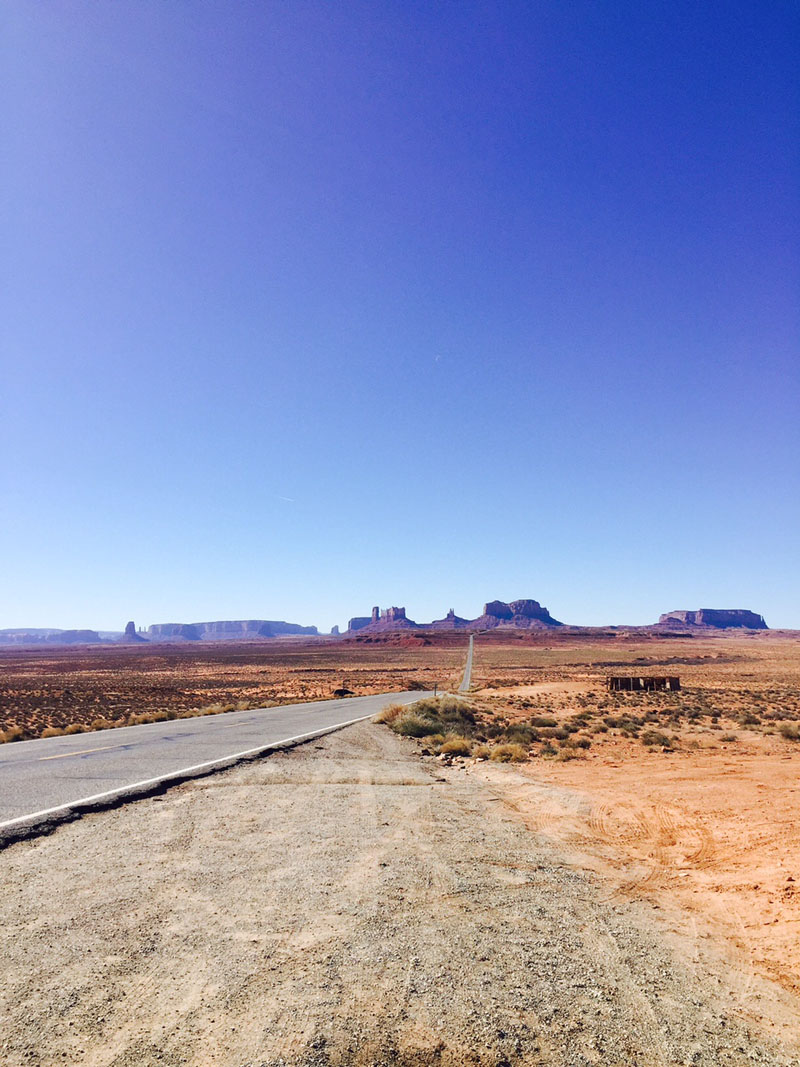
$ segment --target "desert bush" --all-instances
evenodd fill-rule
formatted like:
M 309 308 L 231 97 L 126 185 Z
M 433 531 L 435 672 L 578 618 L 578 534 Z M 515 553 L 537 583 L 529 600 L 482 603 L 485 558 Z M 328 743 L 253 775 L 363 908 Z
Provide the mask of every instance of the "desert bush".
M 25 737 L 25 730 L 20 726 L 12 726 L 3 731 L 0 731 L 0 743 L 10 743 L 23 740 Z
M 451 735 L 442 743 L 439 750 L 441 754 L 456 756 L 470 756 L 472 749 L 470 741 L 463 737 L 455 736 Z
M 489 759 L 491 750 L 487 745 L 479 745 L 474 748 L 472 754 L 475 759 Z
M 71 723 L 65 728 L 64 733 L 67 735 L 72 735 L 80 733 L 87 732 L 87 728 L 84 724 L 78 723 Z
M 585 759 L 585 753 L 578 751 L 573 747 L 562 747 L 556 756 L 557 761 L 562 762 L 578 759 Z
M 442 725 L 438 722 L 413 713 L 407 713 L 391 723 L 391 729 L 399 735 L 419 738 L 426 737 L 439 733 Z
M 90 730 L 95 731 L 103 730 L 111 728 L 112 724 L 111 722 L 103 718 L 95 718 L 90 725 Z
M 642 744 L 648 746 L 660 746 L 666 748 L 672 748 L 672 739 L 667 735 L 659 731 L 653 730 L 646 730 L 642 732 L 640 739 Z
M 750 710 L 741 712 L 738 718 L 740 725 L 745 726 L 760 725 L 762 720 L 759 715 Z
M 553 745 L 548 742 L 542 748 L 539 753 L 541 756 L 546 758 L 555 756 L 557 753 L 557 751 Z
M 406 711 L 406 706 L 401 704 L 391 704 L 381 710 L 373 719 L 374 723 L 391 725 L 395 721 Z
M 781 722 L 778 726 L 778 731 L 782 737 L 788 740 L 796 741 L 800 741 L 800 728 L 797 723 Z
M 720 741 L 725 742 L 734 742 L 738 740 L 738 735 L 734 733 L 725 733 L 720 736 Z
M 537 727 L 553 727 L 557 726 L 557 720 L 551 716 L 543 715 L 532 716 L 530 721 L 532 726 Z
M 539 731 L 532 727 L 524 724 L 517 724 L 508 728 L 506 732 L 506 740 L 510 743 L 516 743 L 529 746 L 531 744 L 540 740 L 540 736 Z
M 45 738 L 49 737 L 62 736 L 66 732 L 64 728 L 50 726 L 41 731 L 40 737 Z
M 523 762 L 527 760 L 528 756 L 528 750 L 519 744 L 501 744 L 496 746 L 491 750 L 490 757 L 493 761 L 504 762 Z

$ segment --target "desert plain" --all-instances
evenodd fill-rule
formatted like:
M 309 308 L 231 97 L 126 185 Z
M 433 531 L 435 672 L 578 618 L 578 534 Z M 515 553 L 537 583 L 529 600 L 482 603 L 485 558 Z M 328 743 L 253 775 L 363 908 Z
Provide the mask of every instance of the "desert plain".
M 237 770 L 58 830 L 50 837 L 10 846 L 1 856 L 6 1062 L 291 1064 L 707 1063 L 800 1063 L 800 638 L 794 633 L 718 633 L 680 637 L 640 632 L 478 634 L 468 706 L 473 720 L 461 747 L 443 736 L 394 734 L 386 723 L 360 724 L 317 746 L 265 760 L 263 769 Z M 414 688 L 454 691 L 463 669 L 467 638 L 457 634 L 387 636 L 367 641 L 281 640 L 233 646 L 16 650 L 1 653 L 0 729 L 8 740 L 69 728 L 96 729 L 137 720 L 324 698 L 343 686 L 357 695 Z M 638 963 L 638 982 L 665 1036 L 663 1046 L 607 1030 L 608 1046 L 589 1039 L 594 1017 L 585 1013 L 564 1028 L 537 1015 L 507 1017 L 520 985 L 526 933 L 545 904 L 523 904 L 540 871 L 557 872 L 542 902 L 579 877 L 583 903 L 640 925 L 684 985 L 654 993 L 659 980 Z M 480 934 L 482 971 L 506 967 L 471 1003 L 507 1019 L 495 1034 L 470 1024 L 470 1001 L 445 1005 L 422 994 L 472 965 L 470 939 Z M 680 692 L 612 693 L 604 685 L 607 674 L 678 674 Z M 30 964 L 20 947 L 30 932 L 41 947 L 65 938 L 64 980 Z M 683 1046 L 656 1001 L 689 1004 L 707 1038 Z M 93 976 L 107 989 L 134 991 L 122 1011 L 93 994 L 91 1011 L 82 1009 Z M 284 828 L 303 796 L 303 869 Z M 243 954 L 242 937 L 266 952 L 259 907 L 277 939 L 261 966 Z M 587 957 L 586 931 L 598 920 L 583 912 L 575 959 Z M 261 1044 L 237 1033 L 260 1019 Z M 595 948 L 606 959 L 623 950 L 600 939 Z M 108 938 L 108 952 L 93 943 L 97 920 Z M 348 1017 L 329 990 L 347 988 Z M 403 923 L 417 940 L 396 945 Z M 219 863 L 234 874 L 230 899 Z M 452 1035 L 461 1027 L 474 1035 L 461 1046 Z M 249 909 L 240 927 L 232 899 Z M 293 903 L 281 911 L 281 881 Z M 292 1004 L 298 1005 L 298 1031 L 292 1036 Z M 315 822 L 307 812 L 331 804 Z M 569 955 L 569 936 L 553 949 Z

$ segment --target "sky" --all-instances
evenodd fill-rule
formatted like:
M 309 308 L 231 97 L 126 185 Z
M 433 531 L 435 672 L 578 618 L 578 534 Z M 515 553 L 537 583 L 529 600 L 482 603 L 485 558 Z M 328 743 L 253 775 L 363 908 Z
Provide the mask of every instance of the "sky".
M 3 275 L 0 290 L 0 554 L 0 626 L 92 627 L 235 618 L 284 619 L 327 629 L 377 605 L 405 605 L 411 618 L 476 617 L 486 600 L 533 597 L 569 624 L 647 623 L 676 608 L 743 607 L 763 613 L 771 626 L 800 628 L 800 10 L 792 2 L 532 0 L 499 2 L 175 0 L 9 0 L 0 10 Z

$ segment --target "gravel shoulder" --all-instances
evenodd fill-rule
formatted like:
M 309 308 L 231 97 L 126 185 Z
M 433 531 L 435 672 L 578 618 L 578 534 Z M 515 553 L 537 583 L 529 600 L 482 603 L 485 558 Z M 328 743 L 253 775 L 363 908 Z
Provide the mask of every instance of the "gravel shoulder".
M 583 1065 L 800 1065 L 800 1048 L 748 1017 L 711 956 L 689 958 L 664 932 L 648 902 L 619 900 L 548 840 L 529 830 L 494 782 L 420 758 L 414 745 L 366 722 L 297 748 L 122 808 L 91 815 L 46 837 L 14 845 L 0 855 L 0 962 L 0 1057 L 5 1065 L 79 1064 L 88 1067 L 212 1067 L 360 1067 Z M 750 988 L 763 1016 L 771 993 L 766 984 Z

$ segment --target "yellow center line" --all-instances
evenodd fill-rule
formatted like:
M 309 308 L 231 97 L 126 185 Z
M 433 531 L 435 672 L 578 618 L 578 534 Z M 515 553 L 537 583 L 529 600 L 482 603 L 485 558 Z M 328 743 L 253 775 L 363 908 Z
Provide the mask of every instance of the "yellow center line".
M 113 746 L 105 746 L 76 751 L 45 757 L 40 757 L 38 761 L 44 761 L 65 758 L 85 754 L 110 750 L 112 749 L 124 747 L 123 745 L 115 745 Z

